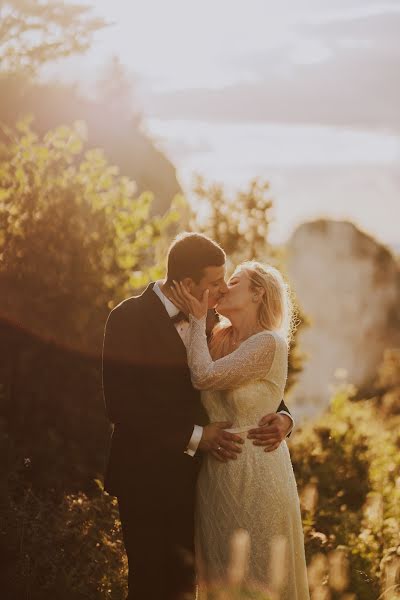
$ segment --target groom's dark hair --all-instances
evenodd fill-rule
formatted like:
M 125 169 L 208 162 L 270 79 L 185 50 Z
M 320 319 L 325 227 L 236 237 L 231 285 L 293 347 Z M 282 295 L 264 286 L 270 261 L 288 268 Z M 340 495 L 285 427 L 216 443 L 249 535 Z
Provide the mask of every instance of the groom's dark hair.
M 192 279 L 198 284 L 203 277 L 205 268 L 211 266 L 223 266 L 226 260 L 226 256 L 224 251 L 215 241 L 202 234 L 185 232 L 178 235 L 173 241 L 168 251 L 167 260 L 167 284 L 171 284 L 173 280 L 180 281 L 187 277 Z

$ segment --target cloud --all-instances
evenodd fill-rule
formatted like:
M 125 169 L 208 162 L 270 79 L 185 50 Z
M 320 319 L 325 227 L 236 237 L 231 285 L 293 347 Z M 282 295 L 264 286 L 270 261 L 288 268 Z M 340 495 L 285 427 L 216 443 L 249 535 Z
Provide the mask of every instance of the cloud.
M 272 121 L 318 123 L 358 127 L 380 128 L 400 132 L 400 45 L 398 33 L 400 29 L 400 10 L 344 20 L 334 19 L 318 25 L 304 24 L 297 29 L 298 38 L 284 47 L 254 54 L 238 61 L 238 69 L 253 73 L 254 81 L 241 82 L 218 89 L 201 89 L 150 95 L 146 98 L 145 113 L 163 118 L 182 118 L 225 121 Z
M 303 24 L 308 24 L 313 26 L 334 23 L 342 24 L 345 22 L 355 22 L 367 18 L 381 15 L 396 14 L 400 14 L 400 7 L 398 2 L 385 2 L 374 0 L 361 0 L 354 2 L 346 2 L 341 5 L 337 1 L 334 5 L 330 4 L 328 8 L 318 9 L 312 13 L 305 14 L 302 20 Z

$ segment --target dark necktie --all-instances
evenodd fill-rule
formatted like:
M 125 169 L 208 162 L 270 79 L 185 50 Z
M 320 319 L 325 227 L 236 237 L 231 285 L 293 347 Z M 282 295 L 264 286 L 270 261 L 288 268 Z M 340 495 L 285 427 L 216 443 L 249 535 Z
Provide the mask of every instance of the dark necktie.
M 189 321 L 188 317 L 184 312 L 180 311 L 178 314 L 172 317 L 171 318 L 172 323 L 176 324 L 182 321 Z

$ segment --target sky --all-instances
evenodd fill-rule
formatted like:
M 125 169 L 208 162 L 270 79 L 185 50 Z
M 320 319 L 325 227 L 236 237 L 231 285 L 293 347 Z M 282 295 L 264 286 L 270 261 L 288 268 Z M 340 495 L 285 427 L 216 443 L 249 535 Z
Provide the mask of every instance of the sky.
M 132 0 L 97 0 L 92 2 L 96 14 L 103 16 L 114 24 L 97 34 L 92 48 L 85 57 L 69 62 L 70 76 L 86 84 L 112 55 L 117 55 L 135 80 L 136 102 L 144 116 L 144 127 L 176 166 L 179 180 L 189 197 L 194 173 L 200 173 L 211 181 L 219 181 L 232 190 L 242 187 L 255 175 L 271 181 L 275 209 L 272 239 L 283 242 L 301 221 L 322 216 L 351 219 L 386 243 L 400 245 L 399 221 L 400 212 L 400 0 L 245 0 Z

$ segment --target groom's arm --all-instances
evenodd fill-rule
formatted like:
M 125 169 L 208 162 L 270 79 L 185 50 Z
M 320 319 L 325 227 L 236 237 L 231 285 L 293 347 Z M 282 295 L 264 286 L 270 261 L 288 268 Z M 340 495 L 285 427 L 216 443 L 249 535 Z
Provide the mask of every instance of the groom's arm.
M 277 412 L 266 415 L 260 420 L 258 428 L 249 431 L 248 437 L 253 440 L 255 445 L 265 446 L 265 451 L 271 451 L 277 448 L 283 439 L 290 436 L 294 425 L 294 420 L 282 399 Z M 198 448 L 203 435 L 203 427 L 195 426 L 191 439 L 185 452 L 191 456 L 194 456 Z M 223 458 L 226 460 L 234 457 L 233 452 L 237 452 L 237 449 L 233 450 L 229 448 L 230 452 L 227 452 Z M 221 438 L 218 443 L 224 446 L 228 439 L 232 442 L 235 436 L 225 439 Z M 221 460 L 221 454 L 213 452 L 214 456 Z
M 192 457 L 195 456 L 202 438 L 204 430 L 203 426 L 200 426 L 195 424 L 193 429 L 193 433 L 185 450 L 185 453 Z
M 295 424 L 294 419 L 285 403 L 283 399 L 282 399 L 280 404 L 277 410 L 277 413 L 279 413 L 283 415 L 286 415 L 287 419 L 286 422 L 288 426 L 288 427 L 285 438 L 290 436 Z
M 286 406 L 282 399 L 276 413 L 270 413 L 262 417 L 258 424 L 259 426 L 249 431 L 248 438 L 253 440 L 253 444 L 259 446 L 263 446 L 265 452 L 277 449 L 282 441 L 291 434 L 292 429 L 294 425 L 294 421 L 289 411 L 284 410 Z

